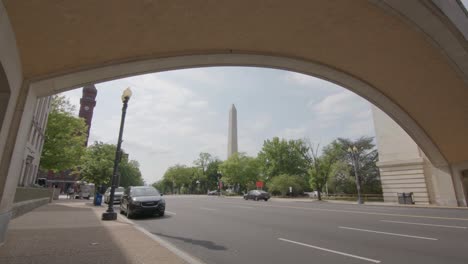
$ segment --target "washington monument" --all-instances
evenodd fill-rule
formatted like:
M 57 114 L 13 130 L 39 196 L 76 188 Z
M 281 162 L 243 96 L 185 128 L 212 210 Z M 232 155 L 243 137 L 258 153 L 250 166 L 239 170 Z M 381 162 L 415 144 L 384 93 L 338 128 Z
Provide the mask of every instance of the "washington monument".
M 229 120 L 228 141 L 228 151 L 227 156 L 228 158 L 233 154 L 238 152 L 237 130 L 237 111 L 233 103 L 229 113 Z

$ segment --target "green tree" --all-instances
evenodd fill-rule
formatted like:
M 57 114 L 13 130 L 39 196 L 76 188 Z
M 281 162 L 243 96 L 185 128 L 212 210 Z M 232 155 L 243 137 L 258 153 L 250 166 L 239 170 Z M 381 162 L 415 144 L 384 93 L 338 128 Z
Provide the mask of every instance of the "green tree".
M 217 186 L 217 173 L 220 162 L 217 158 L 215 158 L 210 154 L 205 152 L 199 153 L 199 158 L 194 161 L 194 165 L 200 170 L 193 176 L 196 176 L 196 180 L 194 177 L 195 184 L 194 188 L 197 189 L 197 193 L 205 192 L 211 188 Z
M 193 180 L 193 177 L 196 172 L 192 167 L 188 167 L 184 165 L 177 164 L 168 168 L 164 174 L 163 179 L 171 183 L 172 188 L 171 188 L 173 193 L 177 191 L 179 193 L 185 193 L 189 188 L 192 184 Z
M 87 135 L 87 128 L 83 119 L 73 116 L 74 107 L 69 102 L 67 98 L 63 96 L 54 95 L 52 99 L 50 113 L 49 111 L 48 121 L 45 133 L 45 141 L 41 156 L 40 166 L 42 170 L 50 170 L 55 172 L 75 168 L 80 165 L 80 160 L 85 151 L 85 143 Z
M 304 179 L 303 177 L 283 174 L 273 178 L 272 180 L 267 183 L 268 190 L 273 194 L 279 194 L 283 196 L 286 196 L 290 191 L 290 187 L 292 187 L 292 194 L 290 195 L 296 195 L 301 194 L 304 192 L 304 188 L 307 184 Z
M 81 178 L 98 186 L 101 185 L 110 185 L 112 176 L 115 158 L 116 146 L 112 144 L 107 144 L 100 142 L 95 142 L 93 145 L 87 148 L 86 152 L 81 161 Z M 123 187 L 134 186 L 139 186 L 144 184 L 141 172 L 139 168 L 139 163 L 134 160 L 128 160 L 124 158 L 119 161 L 118 175 L 120 175 L 118 184 Z M 126 156 L 124 150 L 121 150 L 123 154 L 122 156 Z
M 203 174 L 205 174 L 209 165 L 213 160 L 211 154 L 205 152 L 201 152 L 198 159 L 194 161 L 194 165 L 195 165 L 200 168 Z
M 114 161 L 116 148 L 115 145 L 107 144 L 100 142 L 95 142 L 92 146 L 88 147 L 85 154 L 82 159 L 81 166 L 81 175 L 82 179 L 93 183 L 97 186 L 104 185 L 110 185 L 110 183 L 113 171 Z
M 154 187 L 162 193 L 166 193 L 171 192 L 172 188 L 172 183 L 165 179 L 162 179 L 152 184 L 153 188 Z
M 206 177 L 207 181 L 206 190 L 213 190 L 218 188 L 218 177 L 221 176 L 217 173 L 221 170 L 219 170 L 219 166 L 223 163 L 222 162 L 221 160 L 215 158 L 208 164 L 205 174 L 206 172 Z
M 318 195 L 318 200 L 321 200 L 321 195 L 322 191 L 330 176 L 333 172 L 339 157 L 340 151 L 340 146 L 339 147 L 334 141 L 323 149 L 322 155 L 319 156 L 318 151 L 318 145 L 314 150 L 313 145 L 309 143 L 308 151 L 306 157 L 308 161 L 310 169 L 309 170 L 310 179 L 309 182 L 312 188 L 316 190 Z
M 307 176 L 308 166 L 307 160 L 305 159 L 305 155 L 308 151 L 307 147 L 302 140 L 289 140 L 281 139 L 275 137 L 271 140 L 265 140 L 262 149 L 258 155 L 262 170 L 264 176 L 270 178 L 283 174 L 300 176 L 304 177 Z
M 241 188 L 237 191 L 247 190 L 249 186 L 252 186 L 259 177 L 260 168 L 258 160 L 255 158 L 247 156 L 243 153 L 236 153 L 231 156 L 219 166 L 219 168 L 222 174 L 222 180 L 228 184 L 232 186 L 238 186 Z
M 358 151 L 357 169 L 360 180 L 363 193 L 375 193 L 379 194 L 382 193 L 379 170 L 376 164 L 378 160 L 378 153 L 373 142 L 373 137 L 361 137 L 354 141 L 349 139 L 339 138 L 335 141 L 336 147 L 337 145 L 339 159 L 342 164 L 341 166 L 335 168 L 333 183 L 332 185 L 335 185 L 335 189 L 340 192 L 351 193 L 356 193 L 355 176 L 352 159 L 347 150 L 355 146 Z
M 132 186 L 140 186 L 144 185 L 144 180 L 143 180 L 141 172 L 139 168 L 139 164 L 137 161 L 133 160 L 128 161 L 123 159 L 119 165 L 119 186 L 125 187 Z

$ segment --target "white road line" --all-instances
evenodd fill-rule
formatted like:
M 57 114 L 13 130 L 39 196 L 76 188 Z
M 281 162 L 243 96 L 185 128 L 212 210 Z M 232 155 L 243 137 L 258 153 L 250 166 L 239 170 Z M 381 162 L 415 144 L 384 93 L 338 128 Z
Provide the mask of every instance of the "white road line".
M 433 224 L 418 223 L 410 222 L 397 221 L 385 220 L 379 220 L 383 222 L 396 223 L 406 224 L 415 225 L 429 226 L 438 227 L 445 227 L 449 228 L 464 229 L 468 229 L 468 227 L 458 226 L 443 225 Z
M 413 218 L 439 219 L 444 220 L 449 220 L 468 221 L 468 218 L 441 217 L 437 216 L 412 215 L 404 214 L 395 214 L 387 213 L 371 212 L 361 211 L 341 210 L 335 209 L 313 208 L 307 207 L 287 206 L 275 205 L 271 205 L 251 204 L 257 207 L 267 207 L 286 208 L 306 210 L 314 211 L 318 211 L 337 212 L 342 213 L 361 214 L 370 215 L 393 216 Z M 222 203 L 231 204 L 238 204 L 236 203 L 224 202 Z
M 439 239 L 433 238 L 425 237 L 408 235 L 402 234 L 393 233 L 385 232 L 370 230 L 362 229 L 347 227 L 339 226 L 339 228 L 353 230 L 367 232 L 382 234 L 390 235 L 395 236 L 399 236 L 404 237 L 421 239 L 428 240 L 437 240 Z
M 169 211 L 165 210 L 165 213 L 173 215 L 177 215 L 175 214 L 177 213 Z
M 304 246 L 320 250 L 337 254 L 350 257 L 359 259 L 375 263 L 380 263 L 381 261 L 373 259 L 363 257 L 350 254 L 333 250 L 328 249 L 311 245 L 303 243 L 290 240 L 282 238 L 278 238 L 278 240 Z
M 212 211 L 216 211 L 217 209 L 202 207 L 200 207 L 200 209 L 205 210 Z

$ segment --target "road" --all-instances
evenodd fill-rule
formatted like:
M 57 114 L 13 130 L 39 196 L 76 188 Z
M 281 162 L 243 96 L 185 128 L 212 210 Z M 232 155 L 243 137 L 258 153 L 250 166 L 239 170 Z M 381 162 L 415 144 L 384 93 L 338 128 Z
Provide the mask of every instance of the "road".
M 246 201 L 234 198 L 183 196 L 167 196 L 166 216 L 161 218 L 149 217 L 134 219 L 134 223 L 165 240 L 182 250 L 208 264 L 253 263 L 322 263 L 416 263 L 433 264 L 468 263 L 468 210 L 456 209 L 408 208 L 377 206 L 335 204 L 316 202 Z

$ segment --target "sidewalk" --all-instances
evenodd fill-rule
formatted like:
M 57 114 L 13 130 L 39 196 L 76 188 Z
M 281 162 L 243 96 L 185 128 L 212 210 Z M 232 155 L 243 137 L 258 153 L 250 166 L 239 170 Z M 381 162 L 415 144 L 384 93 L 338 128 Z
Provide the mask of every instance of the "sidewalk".
M 148 263 L 177 264 L 188 263 L 136 228 L 121 216 L 115 221 L 101 221 L 101 215 L 105 210 L 104 206 L 100 207 L 92 206 L 90 201 L 74 200 L 59 200 L 37 209 L 11 221 L 9 227 L 6 243 L 0 247 L 0 263 L 39 263 L 56 264 L 73 263 L 110 263 L 114 264 L 127 263 Z

